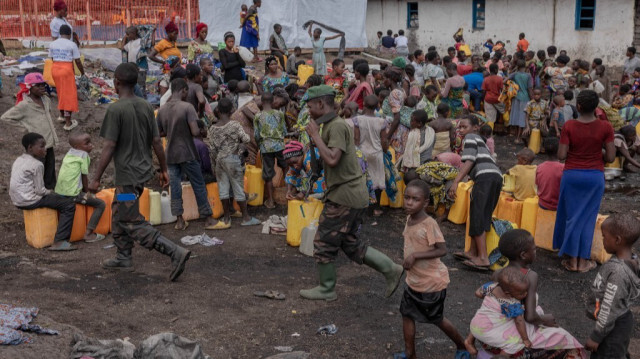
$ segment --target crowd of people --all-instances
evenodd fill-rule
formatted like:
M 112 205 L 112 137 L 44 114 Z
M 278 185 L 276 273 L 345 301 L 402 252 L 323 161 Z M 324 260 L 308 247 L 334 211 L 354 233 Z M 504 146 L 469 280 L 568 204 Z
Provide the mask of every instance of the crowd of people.
M 510 262 L 475 293 L 484 301 L 471 322 L 470 333 L 465 339 L 443 314 L 449 275 L 440 258 L 449 253 L 439 225 L 456 199 L 458 184 L 472 179 L 468 234 L 473 241 L 468 251 L 452 253 L 467 269 L 489 271 L 486 234 L 494 226 L 492 217 L 503 188 L 503 174 L 498 165 L 493 131 L 510 135 L 518 146 L 517 164 L 507 172 L 515 179 L 514 200 L 538 196 L 540 208 L 557 211 L 553 243 L 562 258 L 562 267 L 571 272 L 587 272 L 597 266 L 590 258 L 596 219 L 604 191 L 604 166 L 622 156 L 624 171 L 637 172 L 640 164 L 634 157 L 640 143 L 635 127 L 640 119 L 640 60 L 630 46 L 619 86 L 614 88 L 601 59 L 573 60 L 554 46 L 534 52 L 523 32 L 510 55 L 504 42 L 487 40 L 484 53 L 473 54 L 460 29 L 443 57 L 435 47 L 411 51 L 403 30 L 378 34 L 381 50 L 399 55 L 389 64 L 356 59 L 349 71 L 340 57 L 327 64 L 323 43 L 345 34 L 323 37 L 319 27 L 308 26 L 314 73 L 300 86 L 296 83 L 298 67 L 305 63 L 299 46 L 290 53 L 281 24 L 274 25 L 262 78 L 249 76 L 232 31 L 224 34 L 225 48 L 218 51 L 207 40 L 208 26 L 200 22 L 184 56 L 176 44 L 179 29 L 172 21 L 165 26 L 166 37 L 154 43 L 155 26 L 141 25 L 128 28 L 121 45 L 123 62 L 115 71 L 114 87 L 120 99 L 108 107 L 99 133 L 104 141 L 97 165 L 90 171 L 91 136 L 77 129 L 69 134 L 70 148 L 56 176 L 54 150 L 58 140 L 43 76 L 34 72 L 25 77 L 15 106 L 0 116 L 2 121 L 23 126 L 29 132 L 21 139 L 25 150 L 12 167 L 9 195 L 18 209 L 52 208 L 61 212 L 52 250 L 65 251 L 77 249 L 69 242 L 76 202 L 95 208 L 83 239 L 91 243 L 105 238 L 94 232 L 106 204 L 95 196 L 108 163 L 114 161 L 116 190 L 112 210 L 116 257 L 102 263 L 105 269 L 131 271 L 133 242 L 171 257 L 171 281 L 179 278 L 191 254 L 146 222 L 138 208 L 144 184 L 157 174 L 161 185 L 171 187 L 171 214 L 177 217 L 175 229 L 186 230 L 190 223 L 183 218 L 182 180 L 189 179 L 206 230 L 231 229 L 233 218 L 241 218 L 240 226 L 260 225 L 261 221 L 250 215 L 246 204 L 256 196 L 245 192 L 245 166 L 259 161 L 265 186 L 265 208 L 276 207 L 274 181 L 277 167 L 284 172 L 287 200 L 321 197 L 324 205 L 313 247 L 320 285 L 299 291 L 303 299 L 337 300 L 335 259 L 340 249 L 354 262 L 367 265 L 382 274 L 386 283 L 385 298 L 395 293 L 406 271 L 406 284 L 400 305 L 406 349 L 397 358 L 415 358 L 415 322 L 434 323 L 456 344 L 456 359 L 477 354 L 476 341 L 486 353 L 511 357 L 586 358 L 586 348 L 595 357 L 623 357 L 628 347 L 633 320 L 628 300 L 640 294 L 639 263 L 630 249 L 640 235 L 640 222 L 630 214 L 612 215 L 602 225 L 605 250 L 614 256 L 601 268 L 593 284 L 595 329 L 583 346 L 537 306 L 538 275 L 530 268 L 536 257 L 533 235 L 524 230 L 508 230 L 500 237 L 499 250 Z M 79 125 L 71 116 L 79 110 L 73 63 L 85 77 L 71 25 L 66 21 L 66 3 L 56 0 L 50 49 L 60 117 L 67 132 Z M 408 215 L 404 231 L 404 262 L 399 265 L 358 236 L 366 215 L 381 217 L 383 192 L 392 203 L 401 195 Z M 260 0 L 241 7 L 242 46 L 252 49 L 258 62 Z M 165 74 L 159 86 L 162 97 L 157 111 L 146 99 L 148 60 L 161 64 Z M 224 215 L 216 222 L 208 198 L 207 183 L 217 182 Z M 530 149 L 536 131 L 541 133 L 543 150 L 549 160 L 534 166 L 536 153 Z

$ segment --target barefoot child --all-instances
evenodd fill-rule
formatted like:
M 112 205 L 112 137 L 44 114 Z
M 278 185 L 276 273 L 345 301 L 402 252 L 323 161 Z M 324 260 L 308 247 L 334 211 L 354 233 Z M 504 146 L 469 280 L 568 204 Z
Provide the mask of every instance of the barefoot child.
M 283 157 L 284 143 L 284 137 L 287 132 L 284 114 L 280 111 L 273 109 L 272 106 L 274 98 L 271 93 L 265 92 L 261 96 L 262 108 L 262 112 L 256 115 L 253 121 L 254 129 L 254 136 L 256 141 L 259 146 L 262 163 L 262 176 L 266 185 L 266 199 L 264 204 L 266 208 L 275 208 L 275 204 L 273 195 L 274 189 L 272 180 L 275 175 L 274 167 L 276 164 L 284 171 L 287 167 Z
M 455 199 L 457 186 L 462 179 L 469 175 L 474 182 L 471 197 L 470 212 L 469 235 L 472 239 L 472 245 L 468 252 L 453 254 L 457 259 L 464 260 L 463 264 L 471 268 L 479 270 L 488 270 L 489 264 L 486 243 L 486 231 L 491 230 L 492 220 L 492 214 L 498 202 L 502 184 L 502 175 L 483 139 L 478 133 L 479 127 L 479 119 L 475 116 L 466 116 L 459 121 L 458 128 L 460 132 L 464 137 L 462 157 L 463 164 L 449 191 L 449 196 Z
M 640 223 L 636 217 L 630 213 L 615 214 L 605 220 L 602 224 L 603 242 L 605 250 L 613 256 L 601 268 L 593 282 L 592 290 L 596 300 L 589 303 L 590 309 L 590 318 L 597 322 L 585 345 L 586 349 L 592 352 L 591 359 L 606 358 L 631 358 L 628 349 L 635 322 L 629 304 L 640 295 L 640 264 L 636 256 L 632 252 L 632 247 L 640 236 Z
M 517 165 L 508 170 L 508 174 L 514 176 L 515 182 L 515 186 L 513 195 L 516 200 L 523 201 L 528 198 L 535 197 L 536 195 L 535 182 L 537 166 L 532 164 L 535 157 L 533 151 L 528 148 L 524 148 L 517 153 Z
M 415 110 L 411 116 L 411 129 L 407 138 L 405 151 L 401 158 L 404 173 L 412 172 L 422 164 L 433 159 L 432 153 L 435 140 L 435 132 L 433 128 L 426 125 L 428 119 L 425 110 Z
M 547 119 L 549 115 L 549 101 L 542 99 L 542 91 L 540 88 L 533 90 L 533 97 L 527 104 L 524 110 L 525 116 L 525 127 L 522 133 L 522 137 L 529 137 L 533 129 L 539 129 L 541 132 L 541 136 L 544 137 L 548 131 L 547 124 Z
M 77 249 L 69 243 L 75 212 L 75 205 L 73 200 L 55 193 L 45 188 L 43 178 L 44 166 L 42 162 L 46 154 L 46 142 L 42 135 L 35 133 L 28 133 L 22 137 L 22 144 L 25 149 L 26 153 L 17 158 L 12 166 L 9 193 L 12 203 L 18 208 L 24 210 L 31 210 L 39 208 L 49 208 L 57 210 L 59 214 L 58 224 L 53 245 L 48 249 L 55 251 L 67 251 Z
M 89 154 L 93 148 L 90 135 L 86 133 L 74 133 L 69 136 L 69 142 L 72 148 L 68 151 L 63 160 L 61 165 L 55 190 L 57 194 L 70 198 L 76 203 L 96 208 L 95 209 L 89 221 L 83 238 L 85 242 L 89 243 L 99 241 L 105 238 L 105 235 L 93 233 L 105 209 L 105 202 L 87 191 L 90 160 Z
M 451 144 L 455 137 L 455 129 L 449 117 L 450 111 L 448 104 L 439 104 L 437 107 L 437 118 L 433 121 L 429 123 L 429 126 L 433 128 L 435 132 L 435 140 L 433 152 L 433 156 L 435 157 L 442 153 L 451 152 Z
M 425 209 L 429 202 L 430 189 L 428 184 L 422 180 L 416 179 L 408 184 L 404 193 L 404 208 L 408 216 L 403 234 L 404 240 L 404 261 L 403 266 L 407 272 L 406 285 L 399 310 L 403 318 L 403 329 L 405 344 L 405 357 L 409 359 L 416 359 L 415 344 L 416 322 L 434 324 L 448 336 L 457 346 L 456 358 L 469 358 L 469 354 L 466 350 L 463 338 L 449 320 L 444 317 L 444 303 L 446 296 L 446 289 L 450 281 L 447 268 L 439 259 L 447 254 L 445 240 L 435 220 L 426 214 Z

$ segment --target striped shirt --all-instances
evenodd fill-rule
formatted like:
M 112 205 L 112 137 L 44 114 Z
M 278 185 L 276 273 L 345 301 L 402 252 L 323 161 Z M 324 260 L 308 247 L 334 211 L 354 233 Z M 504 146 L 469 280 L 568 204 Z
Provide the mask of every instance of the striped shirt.
M 478 176 L 491 173 L 502 175 L 502 174 L 482 137 L 477 134 L 466 134 L 463 144 L 463 150 L 461 160 L 463 161 L 471 161 L 475 163 L 469 174 L 472 180 L 476 180 Z

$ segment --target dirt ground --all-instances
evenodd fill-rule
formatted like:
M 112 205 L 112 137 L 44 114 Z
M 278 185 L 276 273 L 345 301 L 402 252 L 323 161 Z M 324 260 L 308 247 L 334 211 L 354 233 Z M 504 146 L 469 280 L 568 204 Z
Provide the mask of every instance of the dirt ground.
M 130 338 L 135 345 L 151 335 L 163 332 L 173 332 L 201 343 L 205 352 L 214 358 L 263 358 L 279 353 L 274 347 L 285 346 L 311 353 L 311 358 L 390 358 L 392 354 L 403 350 L 401 319 L 398 310 L 402 290 L 389 299 L 383 298 L 384 282 L 382 276 L 367 267 L 351 263 L 342 254 L 338 260 L 338 300 L 330 303 L 305 301 L 299 297 L 298 290 L 316 285 L 316 272 L 313 259 L 300 254 L 297 248 L 288 247 L 283 236 L 260 234 L 260 227 L 240 228 L 237 223 L 228 231 L 208 232 L 224 241 L 223 245 L 212 247 L 192 246 L 193 254 L 184 274 L 176 283 L 167 282 L 169 259 L 157 253 L 137 248 L 134 254 L 135 273 L 110 273 L 101 268 L 100 262 L 114 256 L 115 248 L 103 249 L 111 240 L 90 244 L 78 243 L 79 250 L 67 253 L 54 253 L 29 247 L 25 242 L 21 211 L 12 206 L 7 191 L 12 161 L 23 152 L 19 142 L 23 130 L 0 124 L 0 228 L 4 233 L 0 239 L 0 302 L 41 309 L 35 323 L 61 331 L 59 336 L 33 335 L 33 343 L 0 348 L 0 358 L 68 358 L 71 338 L 75 332 L 102 339 Z M 559 324 L 584 343 L 594 324 L 586 318 L 583 305 L 596 272 L 572 275 L 561 269 L 557 255 L 540 249 L 533 267 L 540 275 L 539 303 L 546 311 L 554 314 Z M 449 255 L 442 259 L 449 269 L 451 280 L 448 291 L 445 314 L 466 336 L 470 320 L 481 303 L 472 295 L 477 287 L 489 280 L 488 274 L 467 271 Z M 368 217 L 363 228 L 363 238 L 398 262 L 402 260 L 404 213 L 400 210 L 388 210 L 375 227 Z M 640 197 L 637 187 L 640 176 L 628 176 L 625 181 L 609 184 L 600 213 L 612 213 L 637 210 Z M 434 326 L 418 325 L 418 357 L 425 358 L 451 357 L 454 352 L 453 344 Z M 106 106 L 82 103 L 80 115 L 81 129 L 93 135 L 95 149 L 91 156 L 94 164 L 102 146 L 98 134 Z M 516 148 L 508 136 L 495 138 L 500 167 L 507 169 L 514 164 Z M 463 249 L 464 225 L 442 224 L 449 252 Z M 181 236 L 203 233 L 203 222 L 194 222 L 186 232 L 178 232 L 170 225 L 158 226 L 165 235 L 177 242 Z M 0 114 L 14 104 L 14 79 L 3 78 L 5 98 L 0 99 Z M 286 301 L 275 301 L 254 297 L 253 291 L 269 289 L 286 293 Z M 66 132 L 56 123 L 60 144 L 55 148 L 58 166 L 68 148 Z M 286 208 L 280 206 L 275 210 L 251 209 L 252 214 L 263 220 L 271 214 L 286 215 Z M 316 335 L 317 327 L 333 323 L 339 328 L 336 335 L 327 337 Z M 640 355 L 640 331 L 636 330 L 631 349 L 633 358 Z M 112 171 L 110 167 L 102 184 L 110 184 Z M 637 306 L 633 308 L 637 316 L 640 311 Z

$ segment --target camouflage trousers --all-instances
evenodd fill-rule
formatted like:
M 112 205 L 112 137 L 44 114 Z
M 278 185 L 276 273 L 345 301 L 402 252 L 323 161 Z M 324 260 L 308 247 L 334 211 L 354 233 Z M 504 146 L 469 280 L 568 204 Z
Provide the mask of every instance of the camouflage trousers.
M 329 263 L 334 261 L 340 249 L 352 260 L 358 264 L 362 264 L 368 246 L 358 237 L 363 221 L 363 217 L 366 209 L 356 209 L 340 205 L 330 201 L 326 201 L 319 220 L 318 230 L 314 239 L 314 257 L 318 263 Z
M 114 240 L 114 244 L 118 250 L 132 249 L 134 245 L 135 240 L 142 246 L 150 250 L 153 249 L 154 243 L 161 233 L 152 226 L 139 211 L 139 198 L 142 193 L 144 188 L 144 183 L 132 186 L 117 186 L 116 188 L 114 200 L 112 204 L 112 235 Z M 127 201 L 118 201 L 117 196 L 122 193 L 135 194 L 135 200 Z

